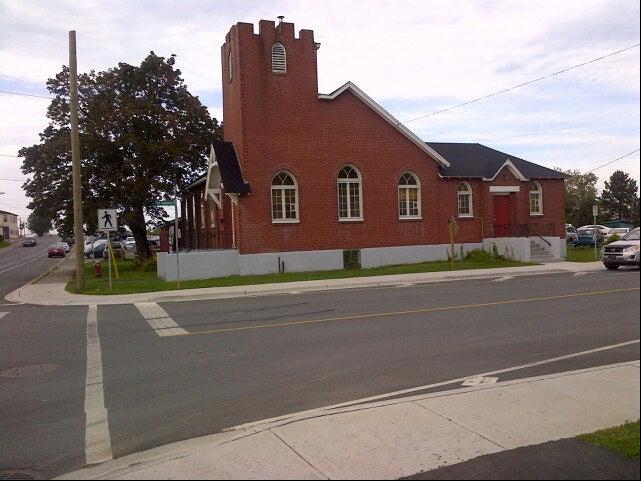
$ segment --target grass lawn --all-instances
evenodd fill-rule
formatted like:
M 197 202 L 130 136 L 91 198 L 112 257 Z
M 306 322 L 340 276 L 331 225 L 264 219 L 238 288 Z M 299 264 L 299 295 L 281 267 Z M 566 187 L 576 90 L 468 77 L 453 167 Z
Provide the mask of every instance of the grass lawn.
M 594 247 L 575 247 L 568 244 L 566 261 L 573 262 L 592 262 L 601 260 L 599 257 L 595 258 L 594 251 Z M 597 252 L 597 256 L 599 256 L 599 251 Z
M 640 450 L 640 427 L 639 420 L 635 422 L 629 423 L 613 428 L 601 430 L 590 434 L 579 436 L 578 439 L 591 444 L 607 448 L 627 457 L 635 458 L 639 458 Z
M 0 241 L 0 249 L 6 247 L 10 245 L 10 242 L 3 240 L 4 241 Z
M 389 266 L 366 269 L 341 270 L 308 272 L 295 272 L 276 274 L 237 276 L 202 280 L 181 281 L 180 288 L 185 289 L 217 287 L 316 280 L 414 273 L 446 271 L 451 270 L 449 261 L 438 261 L 425 263 Z M 121 280 L 113 280 L 113 289 L 109 291 L 108 282 L 107 263 L 103 261 L 103 277 L 95 278 L 93 271 L 93 266 L 90 262 L 85 265 L 86 273 L 86 285 L 81 294 L 121 294 L 173 290 L 177 289 L 175 282 L 168 282 L 158 279 L 154 264 L 154 268 L 145 272 L 140 271 L 134 262 L 129 259 L 117 262 Z M 455 270 L 478 269 L 501 267 L 510 267 L 535 265 L 513 261 L 492 259 L 483 261 L 457 261 Z M 75 288 L 75 284 L 72 280 L 65 288 L 70 292 L 79 293 Z

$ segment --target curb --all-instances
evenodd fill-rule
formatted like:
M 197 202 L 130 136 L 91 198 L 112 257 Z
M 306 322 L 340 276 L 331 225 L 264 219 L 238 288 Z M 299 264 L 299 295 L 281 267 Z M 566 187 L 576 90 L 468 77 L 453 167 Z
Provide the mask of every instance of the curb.
M 585 269 L 564 269 L 551 267 L 547 269 L 529 269 L 517 272 L 510 272 L 508 267 L 502 272 L 487 272 L 483 269 L 468 271 L 468 274 L 452 275 L 442 277 L 426 278 L 421 276 L 432 273 L 395 274 L 393 279 L 385 279 L 386 275 L 369 277 L 318 281 L 302 281 L 310 284 L 292 283 L 267 284 L 174 290 L 168 291 L 155 291 L 143 293 L 108 295 L 93 295 L 71 294 L 64 290 L 64 284 L 60 282 L 63 291 L 54 295 L 50 291 L 46 301 L 34 301 L 29 299 L 30 295 L 22 291 L 36 280 L 13 291 L 4 298 L 8 301 L 25 304 L 66 306 L 71 305 L 87 306 L 92 304 L 101 305 L 115 305 L 142 302 L 181 302 L 263 296 L 300 294 L 304 293 L 385 287 L 407 286 L 456 281 L 489 279 L 507 276 L 520 277 L 536 275 L 557 274 L 595 271 L 587 266 Z M 216 289 L 212 292 L 205 291 Z M 203 292 L 192 291 L 206 290 Z M 51 269 L 58 267 L 60 263 Z

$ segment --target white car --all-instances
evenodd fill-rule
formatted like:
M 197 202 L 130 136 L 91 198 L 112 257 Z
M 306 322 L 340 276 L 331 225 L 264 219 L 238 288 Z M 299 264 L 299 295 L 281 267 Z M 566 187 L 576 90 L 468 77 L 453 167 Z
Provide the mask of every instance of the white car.
M 619 237 L 623 237 L 628 234 L 631 230 L 630 228 L 613 228 L 609 231 L 608 236 L 608 238 L 614 235 L 618 235 Z
M 615 270 L 622 266 L 640 266 L 640 229 L 637 228 L 631 231 L 620 240 L 609 244 L 602 248 L 601 253 L 603 263 L 608 270 Z
M 577 229 L 577 230 L 582 231 L 589 230 L 593 230 L 596 228 L 601 234 L 601 235 L 605 236 L 609 235 L 611 229 L 605 226 L 601 225 L 586 225 Z
M 63 248 L 66 254 L 67 253 L 71 251 L 71 248 L 68 243 L 64 242 L 59 242 L 55 244 L 55 245 Z
M 84 251 L 85 257 L 93 258 L 93 250 L 97 247 L 107 243 L 107 239 L 97 239 L 93 242 L 91 242 L 85 243 L 84 247 Z
M 132 236 L 128 237 L 124 240 L 124 241 L 126 249 L 131 249 L 135 248 L 136 245 L 135 238 Z

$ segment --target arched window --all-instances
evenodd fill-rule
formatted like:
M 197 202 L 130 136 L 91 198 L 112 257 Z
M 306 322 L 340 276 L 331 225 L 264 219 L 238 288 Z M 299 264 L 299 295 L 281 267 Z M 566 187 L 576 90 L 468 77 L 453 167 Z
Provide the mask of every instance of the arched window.
M 458 217 L 473 217 L 473 203 L 472 190 L 471 186 L 466 182 L 462 182 L 459 187 L 457 192 L 458 202 Z
M 285 47 L 279 43 L 275 43 L 272 48 L 272 69 L 273 73 L 278 73 L 283 74 L 287 72 L 287 68 L 286 53 Z
M 399 178 L 398 192 L 399 214 L 399 218 L 403 219 L 410 218 L 420 218 L 421 214 L 421 203 L 420 182 L 416 176 L 410 172 L 406 172 Z
M 541 184 L 537 182 L 533 182 L 530 187 L 529 199 L 530 203 L 530 215 L 543 215 L 543 194 Z
M 343 220 L 347 221 L 354 220 L 362 220 L 362 186 L 361 175 L 357 169 L 349 165 L 342 168 L 338 175 L 338 208 L 339 220 Z
M 272 221 L 275 223 L 289 223 L 298 221 L 298 188 L 296 180 L 293 176 L 286 172 L 280 172 L 272 178 L 271 186 Z
M 228 55 L 228 76 L 230 82 L 233 78 L 233 55 L 231 50 Z

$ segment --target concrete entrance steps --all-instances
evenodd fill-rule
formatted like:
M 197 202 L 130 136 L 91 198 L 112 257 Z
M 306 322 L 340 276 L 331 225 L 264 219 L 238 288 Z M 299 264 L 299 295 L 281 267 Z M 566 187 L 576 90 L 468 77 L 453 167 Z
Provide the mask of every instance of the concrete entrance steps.
M 532 239 L 530 241 L 530 257 L 531 261 L 545 264 L 546 263 L 550 263 L 559 262 L 563 259 L 556 259 L 544 248 Z

